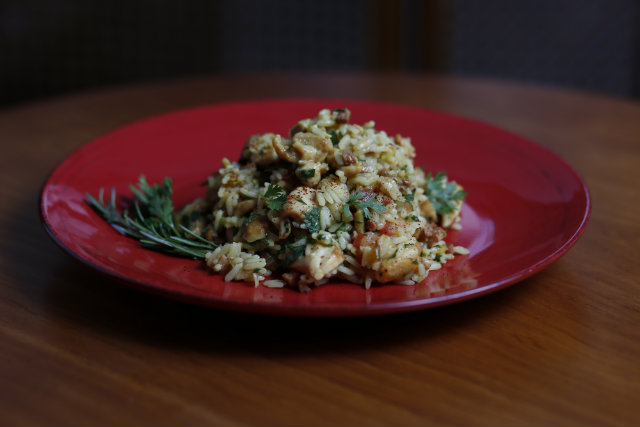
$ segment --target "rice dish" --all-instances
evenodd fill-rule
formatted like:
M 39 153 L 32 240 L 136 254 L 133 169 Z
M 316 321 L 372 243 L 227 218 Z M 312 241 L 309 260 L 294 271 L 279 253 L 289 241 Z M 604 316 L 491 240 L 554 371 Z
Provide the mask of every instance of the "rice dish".
M 373 121 L 360 125 L 350 123 L 350 111 L 346 109 L 322 109 L 315 118 L 301 120 L 292 127 L 288 136 L 268 133 L 250 136 L 237 162 L 223 159 L 222 169 L 207 178 L 206 195 L 181 209 L 175 219 L 197 235 L 217 244 L 217 248 L 206 254 L 205 261 L 210 270 L 224 275 L 225 281 L 240 280 L 270 287 L 291 287 L 305 291 L 335 278 L 361 284 L 367 288 L 375 284 L 394 283 L 413 285 L 425 279 L 430 271 L 437 269 L 458 254 L 467 253 L 466 249 L 445 242 L 446 230 L 459 228 L 461 208 L 465 194 L 461 187 L 441 173 L 433 175 L 414 165 L 415 150 L 409 138 L 376 130 Z

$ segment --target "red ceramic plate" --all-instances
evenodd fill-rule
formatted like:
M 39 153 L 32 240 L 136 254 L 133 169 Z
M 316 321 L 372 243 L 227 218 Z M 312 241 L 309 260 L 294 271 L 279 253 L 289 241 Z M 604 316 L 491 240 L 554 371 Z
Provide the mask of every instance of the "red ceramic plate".
M 355 316 L 423 309 L 461 301 L 501 289 L 536 273 L 561 257 L 577 240 L 586 226 L 590 211 L 590 199 L 585 183 L 569 165 L 549 151 L 523 138 L 484 124 L 436 112 L 404 106 L 357 101 L 315 100 L 270 100 L 207 106 L 151 118 L 117 130 L 83 146 L 58 166 L 46 181 L 41 194 L 41 216 L 47 232 L 66 251 L 77 259 L 99 271 L 143 290 L 186 301 L 218 308 L 259 313 L 306 316 Z M 119 194 L 129 194 L 128 185 L 137 182 L 139 174 L 145 174 L 150 182 L 156 182 L 169 175 L 174 180 L 174 203 L 179 206 L 202 194 L 204 189 L 199 185 L 207 175 L 220 167 L 222 158 L 237 159 L 248 135 L 267 132 L 285 133 L 298 119 L 315 116 L 324 107 L 349 107 L 353 124 L 374 120 L 377 128 L 411 137 L 417 151 L 416 164 L 432 171 L 446 171 L 450 177 L 463 185 L 468 195 L 462 214 L 462 231 L 449 233 L 448 238 L 470 249 L 470 254 L 456 259 L 415 286 L 387 285 L 366 290 L 357 285 L 346 283 L 329 283 L 304 294 L 288 289 L 255 288 L 243 282 L 224 283 L 221 276 L 208 272 L 201 262 L 168 256 L 140 248 L 137 242 L 119 234 L 95 214 L 83 201 L 85 192 L 97 195 L 101 187 L 114 187 Z

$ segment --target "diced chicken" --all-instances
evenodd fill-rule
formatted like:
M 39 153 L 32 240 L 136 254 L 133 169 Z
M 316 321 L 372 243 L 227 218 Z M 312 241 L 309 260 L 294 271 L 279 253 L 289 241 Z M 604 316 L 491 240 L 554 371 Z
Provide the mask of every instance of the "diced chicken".
M 244 240 L 250 243 L 257 241 L 266 237 L 268 229 L 268 225 L 267 220 L 263 217 L 258 217 L 251 220 L 246 226 L 244 232 L 242 236 Z
M 316 190 L 306 186 L 302 186 L 294 189 L 288 196 L 287 200 L 284 205 L 281 216 L 283 218 L 289 217 L 298 222 L 304 222 L 305 214 L 315 206 Z
M 290 235 L 291 231 L 291 224 L 289 219 L 287 218 L 281 220 L 279 224 L 279 228 L 278 239 L 281 240 L 285 239 Z
M 430 222 L 435 222 L 437 219 L 437 213 L 433 205 L 429 200 L 424 200 L 426 201 L 421 202 L 419 208 L 420 206 L 420 211 L 423 217 L 424 217 Z
M 420 240 L 427 242 L 428 245 L 432 245 L 439 241 L 443 240 L 447 234 L 445 230 L 437 225 L 432 223 L 427 223 L 421 232 Z
M 242 217 L 255 208 L 257 203 L 255 199 L 247 199 L 249 200 L 244 200 L 239 202 L 234 209 L 234 213 L 233 211 L 234 216 Z
M 252 162 L 260 166 L 264 166 L 276 162 L 278 159 L 278 155 L 273 146 L 273 141 L 276 136 L 272 133 L 265 133 L 267 134 L 253 135 L 247 140 L 241 154 L 240 160 L 245 161 Z
M 352 178 L 360 174 L 365 173 L 370 173 L 375 172 L 375 168 L 373 165 L 365 163 L 352 164 L 354 165 L 343 166 L 337 168 L 342 171 L 347 178 Z
M 287 139 L 283 140 L 281 137 L 273 138 L 272 145 L 277 154 L 279 158 L 287 162 L 292 163 L 297 163 L 298 159 L 297 155 L 291 148 L 291 140 Z
M 310 276 L 315 280 L 320 280 L 326 277 L 341 265 L 345 258 L 339 247 L 335 246 L 327 246 L 317 243 L 312 246 L 309 254 L 299 258 L 290 266 L 294 269 Z
M 422 249 L 422 245 L 418 242 L 410 244 L 403 244 L 399 246 L 392 257 L 381 261 L 380 266 L 375 278 L 379 282 L 383 283 L 407 280 L 415 273 L 419 271 L 419 259 Z
M 359 174 L 363 171 L 363 164 L 352 164 L 354 165 L 344 166 L 339 168 L 344 174 L 347 178 L 351 178 Z
M 304 185 L 311 187 L 316 187 L 322 178 L 322 174 L 327 172 L 329 168 L 326 163 L 322 163 L 311 161 L 301 161 L 299 166 L 296 170 L 296 175 Z
M 354 164 L 358 163 L 358 159 L 356 157 L 351 151 L 347 150 L 346 150 L 342 152 L 342 159 L 345 166 L 353 165 Z
M 310 132 L 301 132 L 295 134 L 292 139 L 292 147 L 295 151 L 299 159 L 306 160 L 311 160 L 319 162 L 324 161 L 328 154 L 334 150 L 330 137 L 322 137 Z

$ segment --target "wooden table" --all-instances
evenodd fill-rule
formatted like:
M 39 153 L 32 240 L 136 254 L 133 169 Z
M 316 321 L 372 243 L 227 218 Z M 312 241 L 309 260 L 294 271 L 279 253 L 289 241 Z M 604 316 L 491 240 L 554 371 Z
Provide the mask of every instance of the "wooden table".
M 0 425 L 202 425 L 636 425 L 640 424 L 640 200 L 640 103 L 603 96 L 469 79 L 392 75 L 334 75 L 269 77 L 207 78 L 113 88 L 0 110 L 0 169 Z M 317 320 L 253 316 L 196 307 L 131 290 L 72 260 L 55 246 L 40 225 L 37 207 L 40 186 L 54 166 L 84 142 L 134 120 L 180 108 L 223 101 L 287 96 L 354 98 L 405 103 L 450 112 L 488 122 L 535 140 L 563 157 L 583 175 L 592 192 L 593 208 L 590 224 L 575 248 L 546 270 L 508 289 L 467 302 L 428 311 L 369 318 Z

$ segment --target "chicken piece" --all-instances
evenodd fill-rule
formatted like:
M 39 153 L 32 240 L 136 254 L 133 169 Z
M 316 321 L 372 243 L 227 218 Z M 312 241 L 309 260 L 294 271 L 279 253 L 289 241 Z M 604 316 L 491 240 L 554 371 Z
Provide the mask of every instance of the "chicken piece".
M 334 147 L 329 136 L 322 137 L 313 133 L 307 132 L 299 132 L 294 135 L 292 139 L 292 147 L 300 160 L 312 160 L 318 162 L 324 161 L 328 154 L 334 151 Z
M 294 189 L 288 196 L 283 208 L 281 216 L 283 218 L 289 217 L 298 222 L 303 222 L 306 214 L 309 211 L 315 206 L 316 190 L 306 186 L 302 186 Z
M 346 166 L 353 165 L 358 163 L 358 159 L 356 157 L 351 151 L 347 150 L 346 150 L 344 151 L 343 151 L 341 156 L 344 164 Z
M 276 162 L 278 159 L 278 155 L 273 146 L 273 141 L 276 136 L 272 133 L 267 133 L 265 134 L 253 135 L 246 142 L 241 154 L 240 160 L 243 161 L 252 162 L 259 166 L 264 166 Z
M 290 266 L 300 272 L 308 275 L 317 281 L 329 276 L 331 272 L 338 268 L 345 259 L 343 254 L 339 247 L 335 246 L 327 246 L 317 243 L 311 247 L 309 254 L 299 258 Z
M 439 241 L 443 240 L 446 237 L 447 233 L 444 229 L 435 224 L 431 223 L 427 223 L 421 231 L 420 240 L 426 242 L 430 247 Z
M 433 205 L 429 200 L 424 200 L 426 201 L 421 202 L 419 206 L 420 210 L 422 216 L 426 218 L 428 222 L 436 222 L 437 220 L 437 213 Z
M 249 199 L 241 201 L 235 206 L 233 214 L 236 216 L 240 217 L 244 216 L 255 208 L 257 203 L 255 199 Z
M 311 161 L 301 161 L 299 166 L 296 170 L 296 175 L 304 185 L 311 187 L 316 187 L 322 178 L 322 174 L 327 172 L 330 169 L 326 163 L 322 163 Z
M 336 168 L 341 170 L 347 178 L 351 178 L 355 177 L 360 174 L 367 173 L 371 173 L 376 172 L 375 168 L 373 165 L 366 163 L 360 163 L 347 166 L 341 166 Z
M 272 140 L 272 145 L 279 158 L 287 162 L 292 163 L 298 163 L 298 157 L 296 153 L 291 148 L 291 140 L 287 139 L 284 140 L 278 135 L 275 136 L 277 137 Z
M 244 240 L 250 243 L 257 241 L 266 237 L 268 229 L 268 224 L 267 220 L 263 217 L 257 217 L 248 222 L 245 228 L 242 236 Z
M 394 253 L 392 257 L 381 261 L 379 269 L 375 274 L 375 278 L 379 283 L 397 282 L 409 279 L 413 274 L 418 272 L 419 268 L 419 258 L 423 247 L 420 243 L 415 241 L 415 239 L 411 239 L 410 243 L 400 245 Z

